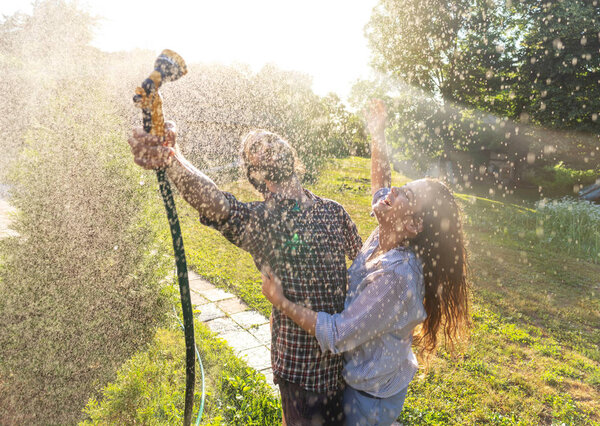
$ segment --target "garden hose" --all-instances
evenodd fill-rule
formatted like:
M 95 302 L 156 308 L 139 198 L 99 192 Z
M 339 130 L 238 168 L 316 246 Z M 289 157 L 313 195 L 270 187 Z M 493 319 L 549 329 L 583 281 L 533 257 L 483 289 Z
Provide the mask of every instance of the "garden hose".
M 194 342 L 195 351 L 200 369 L 201 375 L 201 379 L 202 389 L 200 405 L 196 419 L 195 425 L 198 426 L 202 417 L 204 406 L 206 393 L 205 388 L 205 375 L 201 358 L 196 344 Z M 183 324 L 179 319 L 175 308 L 173 305 L 173 311 L 176 319 L 180 326 L 183 331 L 185 331 L 185 328 Z
M 184 426 L 189 426 L 191 422 L 193 406 L 195 377 L 195 350 L 193 315 L 189 288 L 188 273 L 182 235 L 171 188 L 164 169 L 160 169 L 156 171 L 160 189 L 166 210 L 172 237 L 181 300 L 186 349 L 186 382 L 184 420 Z M 136 88 L 136 93 L 133 98 L 134 104 L 142 109 L 144 131 L 156 136 L 165 138 L 165 127 L 162 106 L 162 100 L 159 89 L 163 82 L 175 81 L 187 73 L 187 68 L 183 59 L 176 53 L 170 50 L 164 50 L 155 61 L 154 69 L 148 78 L 143 81 L 141 87 Z

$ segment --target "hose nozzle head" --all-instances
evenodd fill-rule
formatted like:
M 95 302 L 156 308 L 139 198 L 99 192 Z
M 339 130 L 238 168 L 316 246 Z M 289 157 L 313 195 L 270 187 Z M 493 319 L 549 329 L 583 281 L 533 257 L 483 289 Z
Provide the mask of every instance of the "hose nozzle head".
M 187 73 L 187 67 L 182 57 L 172 50 L 166 49 L 165 48 L 157 58 L 154 64 L 154 69 L 160 73 L 162 82 L 171 81 L 175 81 Z

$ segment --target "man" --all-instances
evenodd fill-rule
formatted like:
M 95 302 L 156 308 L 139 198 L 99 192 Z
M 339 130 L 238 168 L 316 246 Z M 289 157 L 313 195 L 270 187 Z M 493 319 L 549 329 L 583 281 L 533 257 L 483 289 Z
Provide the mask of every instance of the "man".
M 137 164 L 147 169 L 166 168 L 168 176 L 185 200 L 199 212 L 200 222 L 219 230 L 229 241 L 250 253 L 259 270 L 269 269 L 281 279 L 286 296 L 291 300 L 317 311 L 336 313 L 343 311 L 347 285 L 347 274 L 345 256 L 353 260 L 361 246 L 361 240 L 354 225 L 346 211 L 336 202 L 318 197 L 302 187 L 298 173 L 300 166 L 292 146 L 276 134 L 263 130 L 252 131 L 243 139 L 242 158 L 248 180 L 264 196 L 264 201 L 245 203 L 239 201 L 231 194 L 223 192 L 205 175 L 190 164 L 183 156 L 175 144 L 174 125 L 169 122 L 165 147 L 158 138 L 136 129 L 129 141 Z M 322 352 L 315 338 L 307 333 L 275 309 L 272 318 L 272 334 L 271 359 L 275 382 L 280 388 L 285 422 L 289 425 L 343 424 L 343 386 L 341 374 L 343 360 L 341 356 Z

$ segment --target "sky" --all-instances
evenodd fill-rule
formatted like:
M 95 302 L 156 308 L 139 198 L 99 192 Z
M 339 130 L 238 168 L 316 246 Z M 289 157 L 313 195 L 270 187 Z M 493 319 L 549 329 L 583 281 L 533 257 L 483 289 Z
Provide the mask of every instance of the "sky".
M 199 62 L 207 63 L 216 62 L 226 64 L 239 63 L 248 64 L 257 72 L 264 64 L 273 63 L 282 69 L 300 71 L 313 77 L 313 90 L 321 96 L 333 91 L 345 99 L 356 79 L 369 77 L 369 51 L 363 30 L 378 0 L 218 0 L 209 2 L 201 0 L 169 0 L 165 1 L 145 0 L 80 0 L 79 5 L 93 15 L 101 18 L 92 44 L 102 50 L 111 52 L 143 48 L 159 52 L 165 48 L 176 50 L 188 63 Z M 10 15 L 18 10 L 31 12 L 31 0 L 1 0 L 0 15 Z

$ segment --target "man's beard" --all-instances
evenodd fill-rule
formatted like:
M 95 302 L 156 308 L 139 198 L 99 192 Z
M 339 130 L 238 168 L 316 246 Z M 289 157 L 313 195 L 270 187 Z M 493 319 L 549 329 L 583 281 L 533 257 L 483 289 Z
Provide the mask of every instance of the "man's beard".
M 254 188 L 264 196 L 265 195 L 269 193 L 267 186 L 264 181 L 260 181 L 253 176 L 255 174 L 253 173 L 257 171 L 257 168 L 253 166 L 250 166 L 246 167 L 246 175 L 249 182 Z
M 246 176 L 251 185 L 262 194 L 266 195 L 270 193 L 264 180 L 260 180 L 255 177 L 255 174 L 260 174 L 264 176 L 268 179 L 277 183 L 283 181 L 290 179 L 293 173 L 293 168 L 290 170 L 286 170 L 285 168 L 268 166 L 246 166 Z

